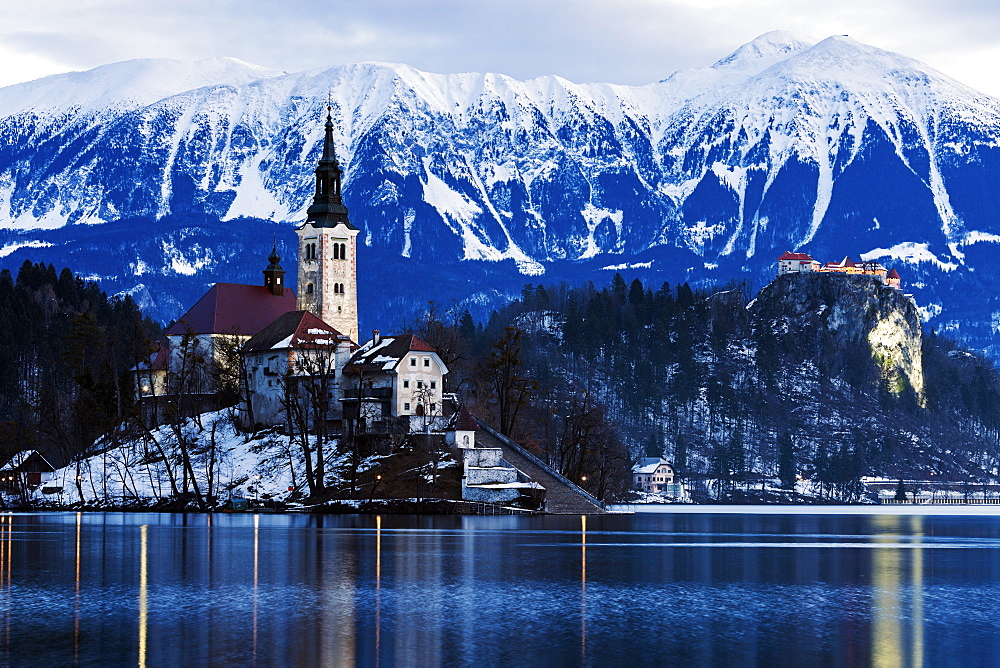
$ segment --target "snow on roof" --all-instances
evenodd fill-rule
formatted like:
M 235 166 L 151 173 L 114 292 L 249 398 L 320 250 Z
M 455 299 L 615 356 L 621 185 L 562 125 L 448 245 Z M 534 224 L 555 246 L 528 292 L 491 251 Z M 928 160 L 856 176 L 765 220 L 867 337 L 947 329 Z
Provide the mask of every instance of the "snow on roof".
M 778 258 L 779 261 L 788 260 L 792 260 L 813 261 L 813 258 L 807 254 L 803 253 L 793 253 L 787 250 L 783 255 Z
M 8 470 L 16 470 L 28 464 L 29 460 L 34 459 L 39 466 L 32 467 L 41 470 L 55 471 L 55 469 L 49 461 L 40 453 L 36 450 L 30 449 L 18 451 L 1 467 Z
M 350 343 L 350 339 L 326 323 L 307 311 L 291 311 L 280 316 L 248 340 L 244 347 L 246 351 L 280 350 L 290 348 L 311 348 L 334 345 L 341 343 Z
M 660 458 L 642 458 L 633 466 L 632 471 L 633 474 L 652 474 L 662 465 L 669 465 L 666 461 Z
M 383 337 L 376 345 L 373 339 L 364 344 L 354 356 L 344 372 L 379 371 L 392 371 L 411 352 L 419 352 L 436 353 L 436 350 L 413 334 Z

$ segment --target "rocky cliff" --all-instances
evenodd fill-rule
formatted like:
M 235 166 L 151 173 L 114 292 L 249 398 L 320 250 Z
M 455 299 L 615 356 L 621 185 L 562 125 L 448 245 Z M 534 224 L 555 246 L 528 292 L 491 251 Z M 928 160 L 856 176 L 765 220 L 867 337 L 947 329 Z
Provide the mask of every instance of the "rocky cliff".
M 763 335 L 772 334 L 787 349 L 793 349 L 801 356 L 810 357 L 818 362 L 818 368 L 828 373 L 838 373 L 856 383 L 877 383 L 896 395 L 912 392 L 919 404 L 924 404 L 924 378 L 921 354 L 922 336 L 920 317 L 914 300 L 884 285 L 878 277 L 827 273 L 803 273 L 780 276 L 762 290 L 749 307 Z

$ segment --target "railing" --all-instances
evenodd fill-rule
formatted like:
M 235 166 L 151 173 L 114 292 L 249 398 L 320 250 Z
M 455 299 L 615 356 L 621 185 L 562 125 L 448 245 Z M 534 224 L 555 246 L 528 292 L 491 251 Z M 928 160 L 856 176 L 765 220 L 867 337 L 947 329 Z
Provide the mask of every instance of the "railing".
M 538 515 L 543 514 L 539 511 L 479 502 L 461 501 L 454 501 L 459 514 L 468 515 Z
M 917 498 L 904 500 L 893 499 L 880 499 L 880 505 L 1000 505 L 1000 497 L 986 498 L 945 498 L 923 497 L 915 497 Z

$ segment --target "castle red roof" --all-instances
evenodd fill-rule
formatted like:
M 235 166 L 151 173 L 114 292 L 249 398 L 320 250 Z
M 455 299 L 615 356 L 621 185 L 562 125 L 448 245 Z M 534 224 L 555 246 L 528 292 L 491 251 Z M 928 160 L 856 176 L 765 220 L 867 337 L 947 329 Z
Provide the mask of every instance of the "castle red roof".
M 281 296 L 274 295 L 269 288 L 264 286 L 226 283 L 217 283 L 181 317 L 179 321 L 166 331 L 167 335 L 182 335 L 190 329 L 197 334 L 236 334 L 251 337 L 283 314 L 296 309 L 296 298 L 293 292 L 286 288 Z
M 813 258 L 807 254 L 803 253 L 793 253 L 787 250 L 782 256 L 778 258 L 779 261 L 788 260 L 797 260 L 812 261 Z
M 887 275 L 887 279 L 899 279 L 901 278 L 895 268 L 894 268 L 890 270 L 889 271 Z

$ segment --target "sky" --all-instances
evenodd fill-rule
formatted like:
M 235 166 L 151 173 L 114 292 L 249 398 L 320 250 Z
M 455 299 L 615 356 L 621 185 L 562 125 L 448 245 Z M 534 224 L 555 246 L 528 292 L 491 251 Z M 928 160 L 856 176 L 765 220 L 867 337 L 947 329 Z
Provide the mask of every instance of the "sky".
M 642 84 L 666 78 L 676 70 L 709 65 L 755 37 L 771 30 L 785 30 L 815 37 L 848 34 L 855 40 L 913 57 L 958 80 L 991 95 L 1000 96 L 1000 3 L 993 0 L 598 0 L 168 0 L 153 3 L 130 0 L 44 0 L 40 2 L 4 2 L 0 8 L 0 86 L 134 58 L 163 57 L 191 60 L 229 55 L 268 68 L 293 71 L 367 61 L 400 62 L 428 72 L 497 72 L 523 79 L 554 73 L 575 82 Z

